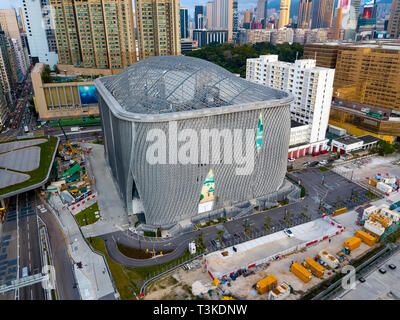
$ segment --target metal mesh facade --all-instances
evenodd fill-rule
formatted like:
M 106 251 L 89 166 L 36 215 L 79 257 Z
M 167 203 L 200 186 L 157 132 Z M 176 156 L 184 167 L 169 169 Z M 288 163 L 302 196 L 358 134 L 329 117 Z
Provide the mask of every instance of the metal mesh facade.
M 105 77 L 95 80 L 99 98 L 99 107 L 103 126 L 105 153 L 128 213 L 132 212 L 133 188 L 137 191 L 143 203 L 146 225 L 168 227 L 180 221 L 197 217 L 200 195 L 204 180 L 211 168 L 215 178 L 215 201 L 213 210 L 229 207 L 241 202 L 277 192 L 283 182 L 286 171 L 286 162 L 290 131 L 290 104 L 293 97 L 283 92 L 246 81 L 209 62 L 194 58 L 170 56 L 164 56 L 144 60 L 128 68 L 117 76 Z M 201 163 L 200 158 L 197 164 L 149 164 L 146 158 L 146 152 L 152 143 L 146 140 L 151 129 L 161 129 L 169 140 L 168 128 L 172 122 L 176 122 L 178 131 L 185 129 L 193 129 L 200 137 L 202 129 L 215 129 L 219 130 L 250 129 L 254 131 L 254 146 L 256 142 L 256 130 L 261 112 L 263 120 L 263 137 L 260 151 L 254 147 L 254 170 L 246 175 L 237 175 L 235 169 L 241 165 L 220 163 Z M 221 144 L 221 158 L 223 159 L 223 144 Z M 213 152 L 211 143 L 209 153 Z

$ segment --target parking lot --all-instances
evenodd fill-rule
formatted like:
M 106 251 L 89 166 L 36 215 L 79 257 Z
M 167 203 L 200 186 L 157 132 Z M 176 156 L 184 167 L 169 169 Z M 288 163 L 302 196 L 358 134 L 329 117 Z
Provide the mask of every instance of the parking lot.
M 300 181 L 305 188 L 307 193 L 314 199 L 321 202 L 321 206 L 324 207 L 327 212 L 330 213 L 339 208 L 346 207 L 350 210 L 372 199 L 368 195 L 369 191 L 363 188 L 357 184 L 336 173 L 331 170 L 327 171 L 322 171 L 317 168 L 310 168 L 290 173 L 289 176 L 295 180 Z

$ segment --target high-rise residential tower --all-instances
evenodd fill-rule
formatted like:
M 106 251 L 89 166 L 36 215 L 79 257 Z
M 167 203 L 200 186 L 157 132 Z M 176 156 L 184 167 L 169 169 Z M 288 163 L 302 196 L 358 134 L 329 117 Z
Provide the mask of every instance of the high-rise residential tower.
M 300 0 L 299 7 L 297 22 L 297 28 L 299 28 L 306 29 L 310 27 L 311 16 L 312 0 Z
M 307 59 L 297 60 L 293 63 L 284 62 L 278 60 L 278 55 L 263 55 L 258 58 L 247 59 L 246 74 L 246 79 L 250 81 L 287 92 L 292 94 L 295 98 L 291 105 L 291 119 L 299 123 L 304 124 L 309 126 L 308 135 L 308 143 L 313 144 L 317 152 L 322 148 L 326 148 L 328 142 L 325 138 L 328 122 L 330 110 L 335 70 L 333 69 L 317 67 L 315 59 Z M 312 148 L 309 148 L 309 153 L 312 153 Z
M 280 13 L 279 18 L 278 29 L 282 28 L 288 25 L 289 24 L 289 20 L 290 10 L 291 0 L 281 0 L 280 5 Z
M 15 10 L 13 9 L 4 9 L 0 11 L 0 24 L 5 34 L 10 40 L 8 44 L 8 48 L 14 59 L 15 67 L 12 71 L 15 71 L 17 75 L 17 81 L 22 81 L 22 78 L 26 75 L 28 64 L 29 58 L 25 55 L 22 43 L 19 26 Z
M 153 56 L 166 55 L 180 55 L 181 51 L 180 44 L 180 19 L 179 0 L 136 0 L 136 15 L 137 31 L 139 47 L 139 56 L 140 60 Z
M 49 4 L 49 0 L 34 1 L 28 0 L 22 0 L 23 6 L 22 14 L 23 19 L 21 19 L 24 23 L 29 46 L 32 63 L 42 62 L 47 64 L 51 67 L 58 63 L 57 47 L 54 32 L 54 26 L 51 17 L 51 12 Z
M 388 29 L 390 36 L 390 38 L 400 38 L 400 0 L 393 0 L 392 3 L 389 20 Z
M 181 7 L 180 10 L 180 37 L 181 39 L 185 39 L 189 37 L 188 22 L 188 9 L 183 7 Z
M 334 4 L 335 0 L 314 0 L 314 2 L 312 16 L 311 28 L 313 29 L 320 28 L 330 28 L 332 23 Z
M 53 10 L 55 35 L 59 60 L 60 64 L 73 65 L 77 67 L 104 69 L 117 69 L 121 70 L 136 62 L 136 53 L 132 6 L 131 0 L 49 0 L 49 3 Z

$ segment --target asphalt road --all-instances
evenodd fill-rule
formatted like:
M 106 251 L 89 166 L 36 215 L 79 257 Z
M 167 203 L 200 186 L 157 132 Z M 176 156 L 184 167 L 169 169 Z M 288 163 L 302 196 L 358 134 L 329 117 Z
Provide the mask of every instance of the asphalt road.
M 40 273 L 42 270 L 42 262 L 40 254 L 40 250 L 39 241 L 37 219 L 36 213 L 32 207 L 33 193 L 29 192 L 18 195 L 19 232 L 19 243 L 20 253 L 19 251 L 20 278 L 22 275 L 22 267 L 28 267 L 29 275 Z M 19 289 L 19 300 L 44 300 L 45 297 L 41 282 L 36 284 Z
M 58 298 L 60 300 L 80 300 L 80 296 L 79 291 L 76 286 L 76 282 L 73 269 L 73 264 L 68 252 L 64 236 L 60 225 L 57 219 L 50 211 L 46 210 L 46 212 L 41 212 L 37 210 L 38 215 L 46 225 L 47 229 L 56 276 L 56 282 Z M 36 210 L 38 205 L 45 204 L 41 202 L 40 198 L 35 196 L 34 205 Z
M 178 236 L 164 239 L 144 237 L 129 231 L 119 231 L 101 236 L 105 241 L 107 251 L 111 258 L 123 265 L 134 267 L 142 267 L 167 262 L 181 256 L 188 248 L 188 243 L 196 239 L 201 232 L 203 241 L 209 252 L 219 249 L 210 241 L 218 238 L 218 230 L 225 229 L 224 237 L 230 234 L 229 238 L 222 240 L 223 248 L 275 232 L 316 219 L 321 217 L 322 213 L 318 210 L 321 202 L 331 204 L 337 201 L 338 194 L 346 202 L 354 191 L 360 192 L 360 201 L 364 199 L 362 193 L 366 190 L 333 172 L 322 172 L 318 168 L 304 170 L 298 175 L 306 189 L 306 194 L 305 198 L 296 203 L 272 209 L 218 225 L 205 228 L 195 231 L 191 231 Z M 117 242 L 133 248 L 156 250 L 176 249 L 171 253 L 152 259 L 144 260 L 132 259 L 122 255 L 117 246 Z M 290 226 L 282 219 L 286 216 L 290 221 Z M 244 225 L 246 220 L 249 227 L 246 234 Z M 269 230 L 264 226 L 269 217 Z M 321 180 L 324 175 L 324 181 Z

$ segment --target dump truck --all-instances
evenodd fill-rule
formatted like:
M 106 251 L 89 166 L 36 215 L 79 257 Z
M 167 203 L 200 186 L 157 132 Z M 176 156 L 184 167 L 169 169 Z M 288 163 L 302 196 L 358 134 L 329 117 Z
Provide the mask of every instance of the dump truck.
M 319 253 L 319 256 L 321 260 L 329 266 L 329 267 L 334 269 L 335 268 L 339 266 L 339 261 L 334 256 L 330 254 L 325 250 L 321 250 Z
M 355 236 L 359 238 L 366 244 L 370 246 L 373 246 L 376 242 L 376 238 L 370 235 L 362 230 L 358 230 L 355 235 Z
M 351 238 L 345 241 L 344 240 L 343 247 L 348 247 L 350 251 L 352 251 L 360 246 L 361 243 L 361 239 L 355 236 Z
M 313 275 L 319 278 L 321 278 L 323 277 L 325 268 L 322 266 L 317 262 L 311 258 L 309 257 L 308 257 L 304 260 L 303 264 L 307 269 L 311 270 L 311 271 Z
M 291 272 L 295 274 L 298 277 L 304 282 L 306 283 L 310 281 L 312 277 L 312 274 L 305 268 L 300 264 L 298 262 L 294 262 L 291 266 L 290 268 Z
M 268 292 L 276 287 L 277 287 L 277 281 L 276 277 L 271 274 L 256 283 L 256 289 L 259 294 L 263 294 L 267 292 Z

